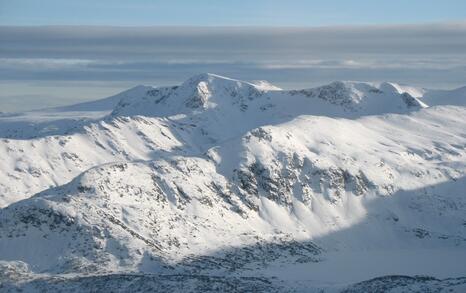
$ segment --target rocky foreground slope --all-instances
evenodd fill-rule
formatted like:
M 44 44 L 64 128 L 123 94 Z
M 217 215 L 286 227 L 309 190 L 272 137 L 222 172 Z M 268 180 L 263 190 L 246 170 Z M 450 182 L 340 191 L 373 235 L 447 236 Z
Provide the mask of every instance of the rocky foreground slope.
M 382 83 L 335 82 L 315 89 L 285 91 L 263 82 L 255 84 L 204 73 L 174 87 L 138 87 L 106 100 L 53 110 L 0 117 L 0 205 L 0 288 L 7 290 L 49 290 L 90 291 L 102 288 L 124 291 L 304 291 L 387 291 L 450 290 L 460 292 L 466 290 L 466 267 L 457 260 L 466 259 L 466 119 L 465 96 L 456 98 L 450 91 L 443 101 L 441 91 L 409 91 L 396 84 Z

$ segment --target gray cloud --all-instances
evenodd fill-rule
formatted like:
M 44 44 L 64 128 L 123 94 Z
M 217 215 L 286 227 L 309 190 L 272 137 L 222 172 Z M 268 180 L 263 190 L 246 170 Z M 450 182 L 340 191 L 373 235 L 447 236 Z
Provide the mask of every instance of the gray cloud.
M 0 27 L 0 35 L 2 42 L 0 49 L 2 57 L 67 58 L 97 59 L 134 58 L 153 58 L 157 60 L 174 59 L 198 59 L 256 61 L 256 60 L 308 58 L 316 55 L 331 57 L 351 56 L 388 54 L 414 54 L 418 55 L 435 54 L 466 55 L 466 22 L 451 24 L 373 26 L 325 27 L 317 28 L 272 28 L 240 27 L 236 28 L 150 27 L 75 27 L 71 26 L 17 27 Z
M 201 72 L 212 72 L 242 79 L 266 79 L 283 87 L 307 87 L 335 80 L 360 80 L 377 81 L 386 80 L 428 87 L 452 87 L 466 84 L 466 22 L 441 24 L 374 26 L 346 26 L 313 28 L 229 27 L 113 27 L 69 26 L 19 27 L 0 27 L 0 81 L 30 86 L 31 82 L 52 84 L 72 81 L 83 82 L 100 82 L 124 85 L 141 83 L 158 84 L 179 83 L 191 75 Z M 44 89 L 37 88 L 37 95 L 45 95 Z M 62 90 L 53 94 L 66 96 L 67 92 Z M 3 99 L 11 94 L 3 93 Z M 22 96 L 19 91 L 15 96 Z M 0 107 L 2 97 L 0 92 Z

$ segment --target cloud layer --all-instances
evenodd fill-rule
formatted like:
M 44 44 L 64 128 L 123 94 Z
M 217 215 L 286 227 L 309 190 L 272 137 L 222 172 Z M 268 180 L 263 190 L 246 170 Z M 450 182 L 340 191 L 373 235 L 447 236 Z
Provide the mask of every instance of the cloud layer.
M 0 27 L 0 82 L 7 85 L 36 82 L 50 85 L 68 82 L 110 83 L 123 86 L 134 83 L 165 84 L 181 82 L 191 75 L 201 72 L 212 72 L 242 79 L 266 79 L 282 87 L 307 87 L 335 80 L 356 80 L 404 82 L 427 87 L 452 87 L 466 84 L 466 22 L 460 23 L 413 25 L 371 26 L 350 26 L 307 28 L 284 27 L 280 28 L 242 27 L 219 28 L 207 27 L 102 27 L 80 26 Z M 0 101 L 10 94 L 0 94 Z M 37 95 L 45 95 L 38 89 Z M 64 94 L 59 92 L 55 96 Z

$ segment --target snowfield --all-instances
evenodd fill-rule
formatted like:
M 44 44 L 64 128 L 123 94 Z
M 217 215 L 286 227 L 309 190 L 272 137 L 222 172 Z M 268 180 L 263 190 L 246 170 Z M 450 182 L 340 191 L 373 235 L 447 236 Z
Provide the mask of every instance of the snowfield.
M 462 88 L 450 91 L 421 89 L 390 83 L 336 82 L 312 89 L 282 90 L 266 82 L 245 82 L 210 74 L 201 74 L 173 87 L 139 86 L 107 99 L 64 107 L 0 116 L 0 291 L 133 291 L 217 292 L 466 292 L 466 89 Z

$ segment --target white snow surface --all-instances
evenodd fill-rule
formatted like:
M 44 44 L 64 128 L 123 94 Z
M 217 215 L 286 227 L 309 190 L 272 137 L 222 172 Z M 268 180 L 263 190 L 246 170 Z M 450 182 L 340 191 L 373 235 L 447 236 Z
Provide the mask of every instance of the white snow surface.
M 423 284 L 460 291 L 466 288 L 466 280 L 444 282 L 439 279 L 466 277 L 466 207 L 466 91 L 462 88 L 450 91 L 421 89 L 390 83 L 336 82 L 312 89 L 282 90 L 264 81 L 246 82 L 210 74 L 200 74 L 175 87 L 140 86 L 104 100 L 59 108 L 0 116 L 0 276 L 13 286 L 21 286 L 31 281 L 50 276 L 108 275 L 121 273 L 146 274 L 188 273 L 218 276 L 261 277 L 273 280 L 272 284 L 297 291 L 319 290 L 340 291 L 355 283 L 387 275 L 429 275 L 439 280 L 416 279 L 407 287 L 416 289 Z

